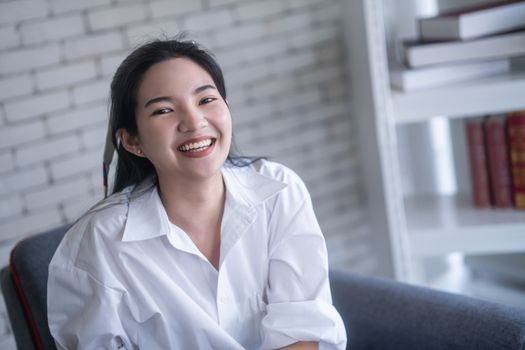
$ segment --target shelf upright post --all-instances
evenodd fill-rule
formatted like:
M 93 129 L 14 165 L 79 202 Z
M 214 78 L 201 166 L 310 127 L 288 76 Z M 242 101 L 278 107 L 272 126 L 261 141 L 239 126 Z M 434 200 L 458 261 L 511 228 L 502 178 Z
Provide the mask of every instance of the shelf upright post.
M 395 123 L 393 112 L 388 70 L 388 65 L 382 0 L 345 0 L 346 25 L 345 30 L 350 83 L 350 107 L 357 124 L 360 162 L 363 179 L 366 189 L 367 212 L 374 243 L 381 267 L 378 273 L 408 282 L 416 282 L 419 274 L 411 258 L 403 199 L 397 150 Z

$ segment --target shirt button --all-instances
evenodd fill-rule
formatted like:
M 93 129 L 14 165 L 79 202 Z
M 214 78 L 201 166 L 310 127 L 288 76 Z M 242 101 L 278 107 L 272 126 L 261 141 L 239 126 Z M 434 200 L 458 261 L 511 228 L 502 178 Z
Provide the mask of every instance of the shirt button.
M 228 297 L 223 295 L 223 296 L 220 297 L 220 302 L 224 304 L 228 304 L 229 300 L 229 298 Z

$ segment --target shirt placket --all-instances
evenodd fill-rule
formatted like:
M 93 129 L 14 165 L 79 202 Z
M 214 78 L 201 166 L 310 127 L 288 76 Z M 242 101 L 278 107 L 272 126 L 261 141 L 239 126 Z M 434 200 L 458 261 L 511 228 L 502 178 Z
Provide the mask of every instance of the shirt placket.
M 217 301 L 217 308 L 218 320 L 220 327 L 230 333 L 229 331 L 234 329 L 236 324 L 234 324 L 237 306 L 233 297 L 234 295 L 231 289 L 230 277 L 227 269 L 224 265 L 219 272 L 218 278 L 217 293 L 216 299 Z

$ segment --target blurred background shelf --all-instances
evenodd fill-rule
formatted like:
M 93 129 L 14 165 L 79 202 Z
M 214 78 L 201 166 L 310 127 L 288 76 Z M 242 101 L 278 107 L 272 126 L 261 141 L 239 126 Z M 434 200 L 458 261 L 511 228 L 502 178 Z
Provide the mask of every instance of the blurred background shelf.
M 468 195 L 451 195 L 447 196 L 422 196 L 405 198 L 405 206 L 411 251 L 415 257 L 424 257 L 442 255 L 457 252 L 466 254 L 507 253 L 525 251 L 525 211 L 510 209 L 481 209 L 473 208 Z
M 497 113 L 512 110 L 525 109 L 525 100 L 524 96 L 525 86 L 525 72 L 520 71 L 471 81 L 448 85 L 437 88 L 432 88 L 410 92 L 405 92 L 398 90 L 392 90 L 392 103 L 395 122 L 399 124 L 413 122 L 424 121 L 436 116 L 461 117 L 484 114 Z
M 351 92 L 351 106 L 359 132 L 357 136 L 359 145 L 369 221 L 377 251 L 383 258 L 384 273 L 402 281 L 434 287 L 429 277 L 436 277 L 428 263 L 460 254 L 462 263 L 464 257 L 472 255 L 494 256 L 498 254 L 525 254 L 525 212 L 517 210 L 477 209 L 471 204 L 470 195 L 463 195 L 471 190 L 465 134 L 465 123 L 468 118 L 525 110 L 525 68 L 521 57 L 511 58 L 511 72 L 473 80 L 406 92 L 392 88 L 390 82 L 391 68 L 401 63 L 399 50 L 404 40 L 417 39 L 418 29 L 416 19 L 422 16 L 431 16 L 444 9 L 481 2 L 481 0 L 415 0 L 399 2 L 384 0 L 353 0 L 347 2 L 347 41 Z M 516 264 L 514 260 L 506 263 Z

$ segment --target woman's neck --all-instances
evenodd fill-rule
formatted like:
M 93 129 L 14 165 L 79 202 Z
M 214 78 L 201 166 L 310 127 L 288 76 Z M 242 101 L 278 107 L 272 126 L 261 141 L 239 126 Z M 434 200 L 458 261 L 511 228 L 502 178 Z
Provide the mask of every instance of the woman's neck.
M 209 178 L 203 179 L 193 179 L 189 180 L 185 179 L 169 177 L 159 177 L 159 181 L 160 197 L 171 222 L 183 228 L 187 228 L 194 227 L 196 223 L 200 223 L 208 225 L 212 222 L 219 220 L 222 215 L 225 197 L 225 188 L 221 172 Z

